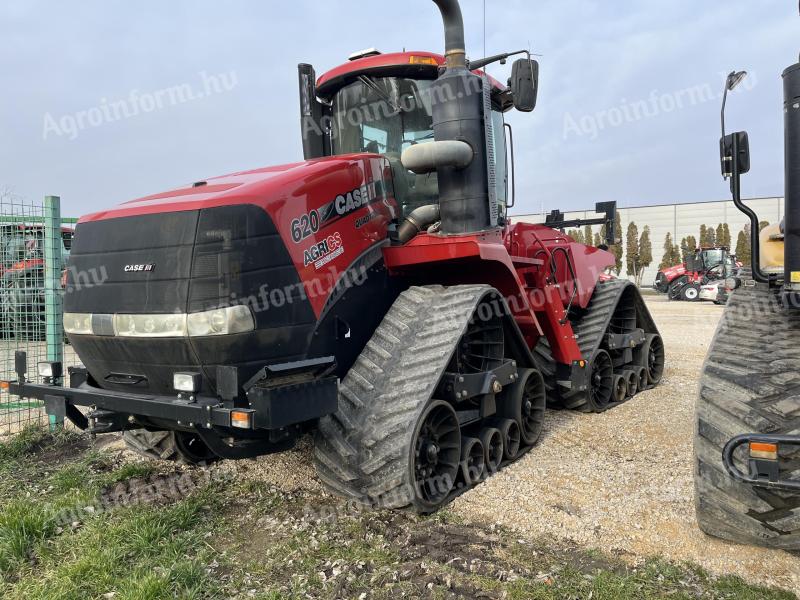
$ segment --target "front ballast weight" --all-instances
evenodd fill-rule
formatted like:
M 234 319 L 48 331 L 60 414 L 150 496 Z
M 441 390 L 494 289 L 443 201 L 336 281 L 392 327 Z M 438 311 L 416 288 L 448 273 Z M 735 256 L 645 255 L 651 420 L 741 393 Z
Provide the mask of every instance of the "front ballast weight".
M 43 400 L 47 413 L 54 416 L 58 422 L 68 419 L 81 429 L 93 434 L 131 431 L 141 429 L 150 431 L 171 430 L 192 433 L 219 458 L 240 459 L 285 450 L 292 446 L 297 437 L 320 418 L 335 411 L 338 406 L 338 380 L 332 373 L 336 363 L 332 356 L 262 367 L 249 381 L 240 385 L 237 370 L 226 366 L 218 366 L 218 387 L 216 397 L 195 391 L 182 390 L 171 396 L 110 391 L 92 385 L 89 373 L 82 367 L 69 367 L 69 387 L 61 386 L 58 377 L 47 378 L 42 385 L 28 380 L 27 356 L 23 351 L 15 354 L 16 381 L 9 383 L 10 394 Z M 42 363 L 59 372 L 61 363 Z M 79 411 L 78 406 L 90 408 L 88 412 Z

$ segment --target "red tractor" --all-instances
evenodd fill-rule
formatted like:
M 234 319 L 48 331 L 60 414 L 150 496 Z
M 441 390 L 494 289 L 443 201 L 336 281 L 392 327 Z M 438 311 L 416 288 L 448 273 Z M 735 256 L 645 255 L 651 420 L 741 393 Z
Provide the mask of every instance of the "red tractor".
M 727 247 L 707 247 L 696 250 L 693 256 L 689 257 L 685 263 L 662 269 L 658 273 L 653 286 L 658 292 L 667 293 L 669 300 L 677 300 L 696 301 L 700 299 L 702 286 L 714 281 L 721 280 L 731 276 L 742 266 L 730 252 Z
M 130 202 L 80 219 L 70 259 L 63 324 L 84 367 L 70 369 L 69 387 L 61 386 L 62 368 L 57 362 L 37 365 L 43 384 L 30 381 L 24 353 L 18 353 L 12 393 L 44 399 L 48 412 L 96 433 L 122 432 L 127 444 L 145 455 L 197 463 L 255 456 L 288 449 L 306 431 L 315 434 L 315 461 L 319 477 L 333 492 L 369 505 L 432 511 L 524 453 L 540 438 L 546 402 L 586 412 L 601 412 L 658 383 L 664 370 L 664 344 L 634 284 L 602 275 L 616 260 L 608 251 L 579 244 L 558 230 L 566 224 L 555 212 L 545 225 L 511 222 L 505 211 L 513 202 L 511 132 L 503 117 L 511 108 L 530 113 L 536 105 L 538 64 L 528 56 L 515 60 L 508 86 L 487 76 L 480 68 L 525 51 L 467 61 L 461 12 L 457 0 L 435 0 L 445 23 L 446 52 L 361 53 L 317 79 L 309 64 L 299 67 L 301 120 L 305 161 L 232 174 Z M 71 275 L 105 265 L 108 279 L 103 285 L 74 287 Z M 613 233 L 614 203 L 599 206 L 607 231 Z

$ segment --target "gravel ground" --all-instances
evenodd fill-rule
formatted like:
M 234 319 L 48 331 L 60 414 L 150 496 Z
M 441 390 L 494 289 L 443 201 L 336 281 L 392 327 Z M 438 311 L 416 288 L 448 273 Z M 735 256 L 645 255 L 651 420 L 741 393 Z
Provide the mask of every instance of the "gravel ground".
M 800 557 L 789 553 L 727 543 L 704 535 L 697 527 L 694 516 L 692 470 L 693 416 L 699 370 L 723 309 L 710 303 L 673 303 L 654 295 L 646 299 L 665 341 L 668 365 L 661 385 L 602 415 L 591 415 L 549 410 L 542 442 L 519 461 L 455 501 L 450 509 L 465 522 L 483 525 L 497 523 L 512 528 L 528 539 L 555 539 L 610 553 L 632 562 L 657 554 L 673 560 L 696 562 L 714 574 L 735 574 L 753 583 L 777 585 L 800 593 Z M 292 452 L 238 463 L 238 468 L 249 478 L 270 482 L 287 491 L 303 490 L 322 491 L 312 469 L 310 444 L 306 441 Z

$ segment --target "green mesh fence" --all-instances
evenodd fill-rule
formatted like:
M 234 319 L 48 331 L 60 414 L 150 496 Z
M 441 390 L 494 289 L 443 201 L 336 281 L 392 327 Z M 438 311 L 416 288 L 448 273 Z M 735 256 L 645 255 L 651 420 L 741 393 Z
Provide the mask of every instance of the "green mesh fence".
M 63 360 L 65 373 L 67 367 L 80 363 L 74 352 L 65 341 L 62 326 L 62 295 L 61 280 L 71 244 L 73 226 L 61 223 L 59 198 L 49 197 L 41 201 L 28 201 L 8 192 L 0 194 L 0 380 L 16 379 L 14 360 L 15 351 L 25 351 L 28 357 L 29 379 L 39 380 L 35 364 L 48 360 Z M 49 421 L 40 401 L 12 396 L 4 389 L 0 389 L 0 436 L 8 436 L 29 425 L 47 425 Z

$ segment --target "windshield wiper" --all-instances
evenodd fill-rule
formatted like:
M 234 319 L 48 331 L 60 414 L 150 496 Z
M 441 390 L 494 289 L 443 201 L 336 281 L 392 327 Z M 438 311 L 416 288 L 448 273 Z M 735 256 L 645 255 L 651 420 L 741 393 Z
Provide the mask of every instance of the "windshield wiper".
M 389 104 L 393 111 L 398 112 L 402 112 L 401 108 L 394 103 L 389 95 L 381 89 L 379 85 L 371 78 L 362 74 L 358 79 L 367 86 L 374 91 Z

